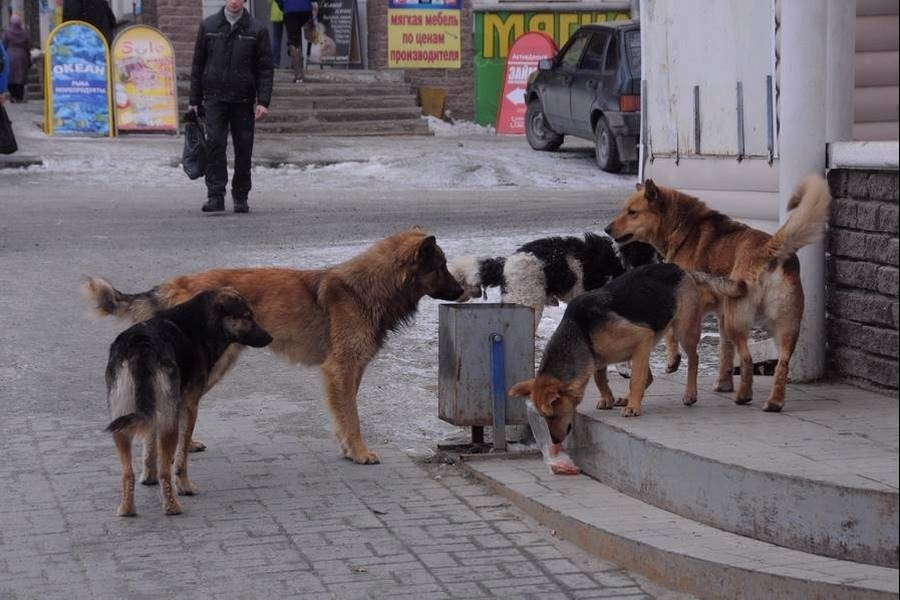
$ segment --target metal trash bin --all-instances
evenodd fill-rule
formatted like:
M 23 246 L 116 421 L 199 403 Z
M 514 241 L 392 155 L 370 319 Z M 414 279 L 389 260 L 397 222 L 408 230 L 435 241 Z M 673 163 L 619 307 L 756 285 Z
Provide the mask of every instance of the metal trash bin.
M 495 303 L 451 304 L 439 306 L 439 375 L 438 400 L 439 418 L 454 425 L 473 427 L 473 443 L 483 443 L 483 426 L 494 426 L 494 449 L 505 450 L 506 442 L 505 425 L 521 425 L 527 423 L 526 407 L 522 398 L 508 398 L 506 391 L 516 382 L 534 377 L 534 320 L 532 308 L 520 305 Z

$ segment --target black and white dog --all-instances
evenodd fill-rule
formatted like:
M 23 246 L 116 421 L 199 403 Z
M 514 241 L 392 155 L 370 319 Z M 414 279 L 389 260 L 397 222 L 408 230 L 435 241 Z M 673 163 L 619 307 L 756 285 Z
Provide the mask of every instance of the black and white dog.
M 449 261 L 448 268 L 464 289 L 464 295 L 457 300 L 463 302 L 476 297 L 486 297 L 486 288 L 500 287 L 502 301 L 530 306 L 534 309 L 534 328 L 539 326 L 544 306 L 557 306 L 559 301 L 568 302 L 583 292 L 601 288 L 613 278 L 634 267 L 658 262 L 658 254 L 652 246 L 642 243 L 633 243 L 620 247 L 606 234 L 585 233 L 584 238 L 572 237 L 550 237 L 537 239 L 523 245 L 508 257 L 483 257 L 465 256 Z

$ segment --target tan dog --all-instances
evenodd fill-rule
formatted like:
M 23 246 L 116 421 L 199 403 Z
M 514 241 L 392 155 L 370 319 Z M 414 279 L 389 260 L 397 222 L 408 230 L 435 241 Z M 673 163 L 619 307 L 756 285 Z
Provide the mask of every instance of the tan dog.
M 361 435 L 357 406 L 357 392 L 365 369 L 383 344 L 388 334 L 415 315 L 419 299 L 426 295 L 443 300 L 456 300 L 464 291 L 447 270 L 445 257 L 435 238 L 418 229 L 411 229 L 382 240 L 346 262 L 322 270 L 298 270 L 283 268 L 218 269 L 174 278 L 146 292 L 124 295 L 101 278 L 91 278 L 85 286 L 101 313 L 141 321 L 151 317 L 156 311 L 179 304 L 202 290 L 225 286 L 233 287 L 250 302 L 259 324 L 273 336 L 272 350 L 293 362 L 320 366 L 323 377 L 326 404 L 332 414 L 338 440 L 345 456 L 360 464 L 378 463 L 378 456 L 368 449 Z M 210 389 L 233 365 L 243 348 L 233 344 L 216 364 L 206 389 Z
M 752 400 L 752 360 L 748 345 L 749 330 L 757 319 L 763 319 L 778 345 L 779 355 L 771 393 L 763 408 L 771 412 L 780 411 L 784 404 L 789 362 L 798 338 L 804 299 L 796 250 L 821 238 L 829 217 L 830 195 L 826 182 L 819 176 L 809 176 L 797 186 L 787 208 L 793 211 L 779 230 L 773 235 L 751 228 L 709 208 L 698 199 L 668 188 L 658 186 L 650 179 L 626 200 L 622 211 L 606 229 L 618 242 L 641 241 L 653 245 L 666 260 L 688 270 L 703 271 L 746 283 L 749 289 L 745 298 L 723 299 L 716 308 L 720 333 L 719 372 L 716 391 L 732 391 L 734 387 L 731 372 L 735 345 L 741 358 L 740 385 L 736 394 L 735 403 L 746 404 Z
M 665 330 L 670 327 L 688 354 L 688 379 L 682 402 L 689 406 L 697 401 L 698 345 L 703 308 L 702 288 L 718 295 L 739 296 L 747 292 L 743 284 L 701 273 L 687 273 L 674 264 L 654 264 L 635 268 L 614 279 L 601 289 L 579 295 L 570 302 L 558 327 L 548 343 L 536 378 L 518 383 L 509 390 L 510 397 L 530 396 L 537 411 L 546 419 L 552 441 L 560 445 L 571 429 L 576 407 L 581 401 L 592 374 L 600 391 L 599 410 L 620 406 L 623 417 L 640 416 L 643 394 L 650 381 L 649 356 Z M 627 399 L 615 399 L 609 387 L 606 374 L 608 364 L 632 360 L 632 375 Z

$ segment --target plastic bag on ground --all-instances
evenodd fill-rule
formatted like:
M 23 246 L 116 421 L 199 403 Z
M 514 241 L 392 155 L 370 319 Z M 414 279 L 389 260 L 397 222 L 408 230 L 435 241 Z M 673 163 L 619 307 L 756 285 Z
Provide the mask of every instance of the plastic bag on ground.
M 528 419 L 535 439 L 541 451 L 545 462 L 552 473 L 563 475 L 574 475 L 579 474 L 580 470 L 565 451 L 562 444 L 554 444 L 551 439 L 549 431 L 544 417 L 540 415 L 529 399 L 526 403 Z

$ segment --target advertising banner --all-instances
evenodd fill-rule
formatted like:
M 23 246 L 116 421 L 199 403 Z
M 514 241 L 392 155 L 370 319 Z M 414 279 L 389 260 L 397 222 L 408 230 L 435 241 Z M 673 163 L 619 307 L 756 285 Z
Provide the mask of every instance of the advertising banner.
M 357 64 L 361 62 L 355 0 L 319 0 L 317 9 L 314 8 L 312 17 L 304 27 L 304 35 L 309 45 L 308 62 L 319 64 Z
M 159 30 L 145 25 L 135 25 L 125 29 L 116 36 L 112 48 L 113 82 L 116 127 L 118 132 L 161 132 L 176 133 L 178 125 L 175 67 L 173 46 Z
M 561 48 L 581 25 L 616 20 L 628 20 L 630 14 L 626 11 L 580 12 L 552 12 L 548 10 L 541 12 L 476 12 L 474 27 L 475 121 L 483 126 L 493 123 L 498 111 L 498 101 L 502 86 L 506 59 L 513 42 L 524 33 L 536 31 L 546 34 Z
M 45 63 L 46 94 L 44 127 L 47 134 L 113 136 L 109 70 L 109 51 L 105 40 L 101 33 L 90 24 L 79 21 L 67 21 L 56 27 L 48 36 Z
M 551 58 L 556 54 L 557 48 L 552 38 L 542 32 L 529 32 L 516 39 L 508 53 L 496 124 L 496 132 L 503 134 L 524 134 L 524 124 L 526 108 L 525 93 L 528 76 L 537 69 L 538 60 Z
M 449 0 L 429 2 L 422 0 L 391 0 L 388 11 L 388 68 L 460 68 L 461 61 L 460 54 L 461 16 L 459 0 Z

